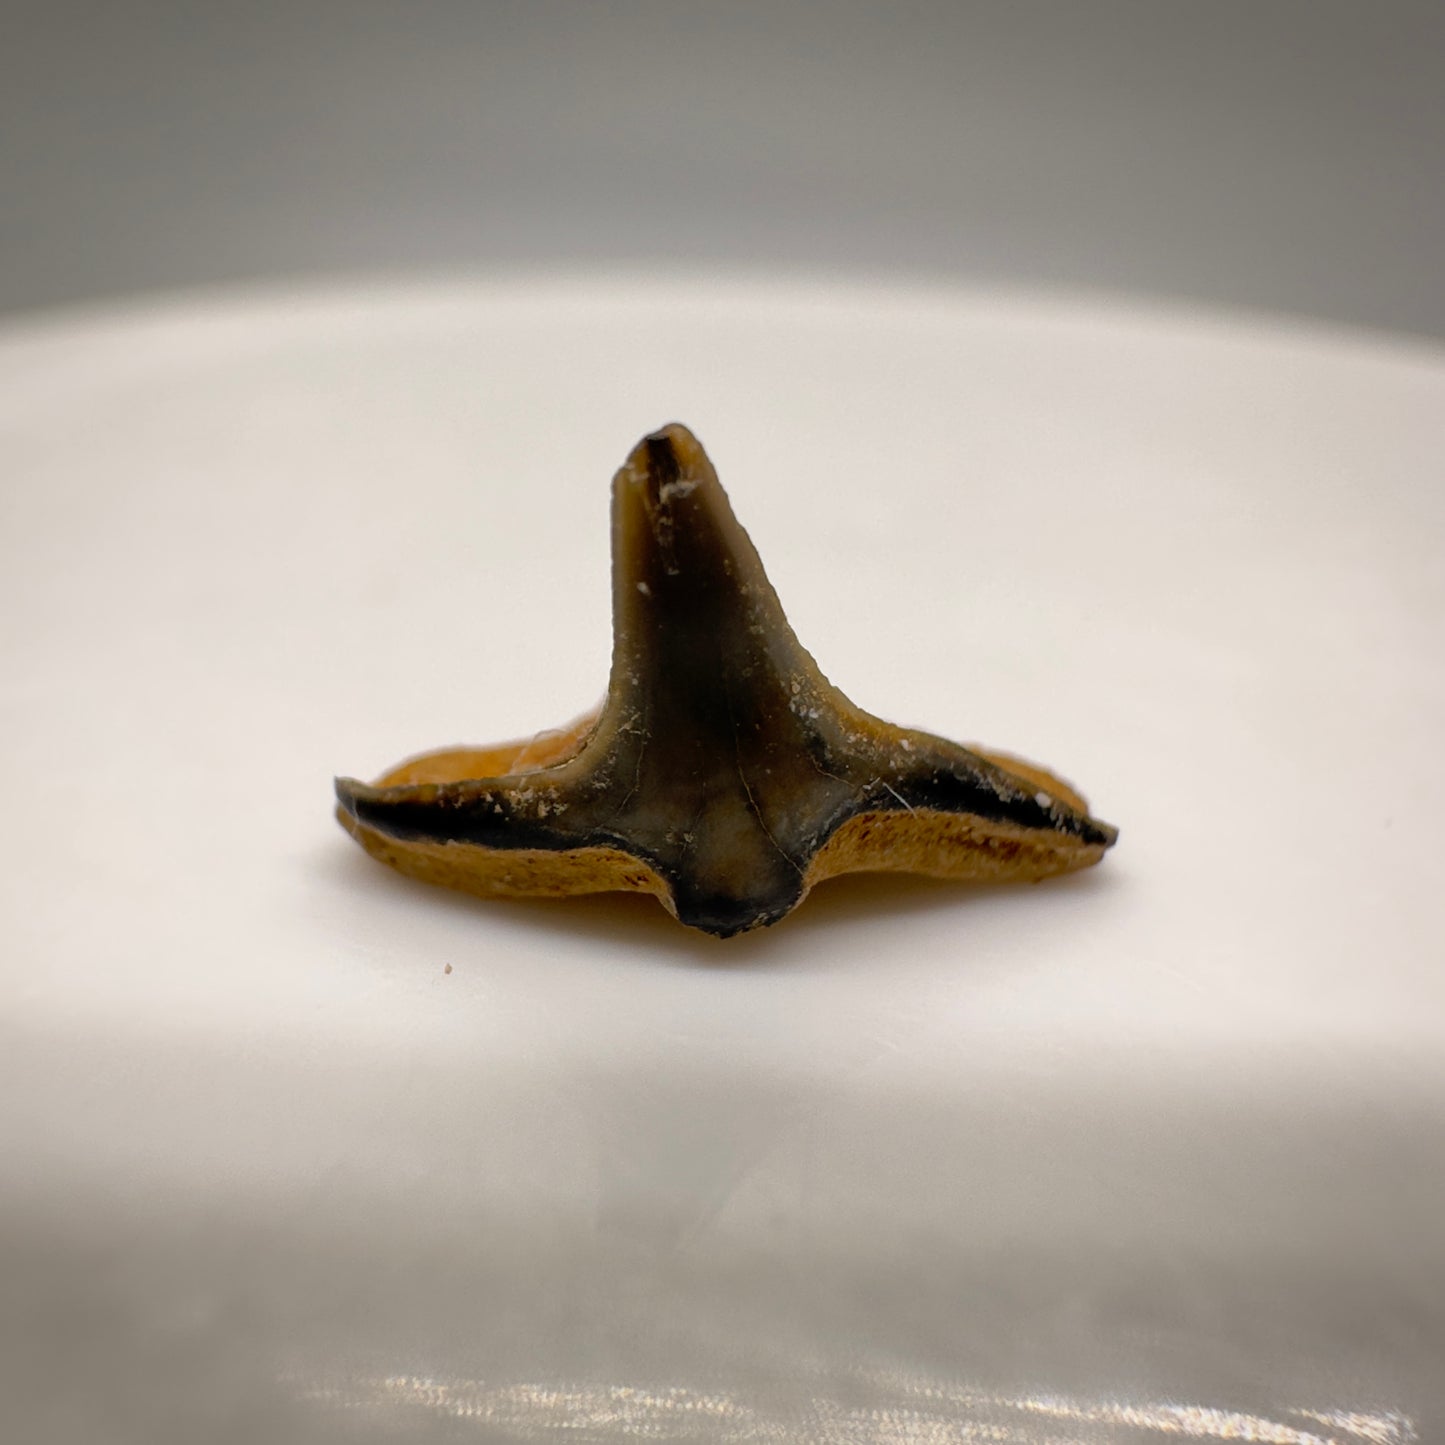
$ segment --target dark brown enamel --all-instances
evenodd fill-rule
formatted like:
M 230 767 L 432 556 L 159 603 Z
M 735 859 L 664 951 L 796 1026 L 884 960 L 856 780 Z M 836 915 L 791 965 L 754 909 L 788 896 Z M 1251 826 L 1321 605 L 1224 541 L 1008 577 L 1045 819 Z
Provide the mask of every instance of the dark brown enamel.
M 463 783 L 376 789 L 341 779 L 336 788 L 343 808 L 360 822 L 393 838 L 469 843 L 493 849 L 617 848 L 647 863 L 670 887 L 679 921 L 723 937 L 776 921 L 800 901 L 810 861 L 840 825 L 857 814 L 926 809 L 1050 832 L 1107 848 L 1115 832 L 966 749 L 927 734 L 898 730 L 859 710 L 825 679 L 792 633 L 751 541 L 737 522 L 708 459 L 691 432 L 675 424 L 644 439 L 618 473 L 613 484 L 613 659 L 608 697 L 591 735 L 575 757 L 544 772 Z M 556 791 L 554 803 L 539 812 L 533 803 L 539 782 Z

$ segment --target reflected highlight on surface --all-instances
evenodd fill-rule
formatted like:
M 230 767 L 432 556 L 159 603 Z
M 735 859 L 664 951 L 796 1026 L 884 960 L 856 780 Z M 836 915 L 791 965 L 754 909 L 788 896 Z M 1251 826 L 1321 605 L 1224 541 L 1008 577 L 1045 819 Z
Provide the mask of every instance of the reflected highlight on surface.
M 797 1442 L 809 1445 L 947 1445 L 952 1442 L 992 1441 L 1007 1445 L 1104 1445 L 1112 1441 L 1162 1439 L 1254 1441 L 1274 1445 L 1408 1445 L 1418 1439 L 1412 1420 L 1399 1413 L 1291 1408 L 1269 1416 L 1233 1409 L 1167 1401 L 1090 1400 L 1059 1395 L 1012 1395 L 959 1387 L 937 1387 L 892 1376 L 868 1382 L 881 1402 L 869 1408 L 815 1395 L 801 1403 L 747 1399 L 731 1391 L 564 1382 L 493 1384 L 475 1379 L 393 1375 L 286 1381 L 302 1399 L 379 1422 L 405 1417 L 474 1422 L 491 1439 L 612 1441 L 638 1437 L 731 1442 Z

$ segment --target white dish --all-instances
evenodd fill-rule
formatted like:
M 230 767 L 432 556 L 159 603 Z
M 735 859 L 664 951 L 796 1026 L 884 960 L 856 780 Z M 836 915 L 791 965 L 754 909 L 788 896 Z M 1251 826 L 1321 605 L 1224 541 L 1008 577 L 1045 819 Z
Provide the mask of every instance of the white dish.
M 0 340 L 0 605 L 6 750 L 0 1076 L 0 1416 L 8 1439 L 310 1439 L 333 1428 L 375 1437 L 583 1438 L 1092 1440 L 1273 1430 L 1259 1439 L 1396 1442 L 1445 1430 L 1445 1049 L 1438 826 L 1443 807 L 1445 365 L 1437 354 L 1370 339 L 1123 306 L 961 292 L 606 277 L 258 294 L 17 326 Z M 1076 780 L 1122 840 L 1097 871 L 1026 890 L 852 879 L 827 885 L 780 927 L 724 943 L 689 935 L 646 898 L 492 905 L 412 885 L 367 860 L 330 820 L 331 774 L 371 775 L 422 747 L 527 734 L 585 710 L 606 680 L 609 475 L 639 435 L 672 418 L 699 432 L 800 636 L 835 683 L 880 715 L 1029 755 Z

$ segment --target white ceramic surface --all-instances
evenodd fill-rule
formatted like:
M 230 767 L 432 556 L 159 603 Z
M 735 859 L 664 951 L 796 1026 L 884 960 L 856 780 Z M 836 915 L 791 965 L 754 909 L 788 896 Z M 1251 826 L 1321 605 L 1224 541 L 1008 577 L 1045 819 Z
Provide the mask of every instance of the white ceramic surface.
M 11 1441 L 410 1439 L 1127 1440 L 1179 1437 L 1394 1443 L 1445 1438 L 1445 940 L 1438 895 L 1445 792 L 1445 360 L 1381 340 L 1047 298 L 584 277 L 249 296 L 58 319 L 0 335 L 0 733 L 6 764 L 0 875 L 0 1424 Z M 647 898 L 489 904 L 415 886 L 364 858 L 330 819 L 332 773 L 370 774 L 427 745 L 506 738 L 562 722 L 596 701 L 607 670 L 608 479 L 638 435 L 673 418 L 700 433 L 802 639 L 836 683 L 879 714 L 1030 755 L 1075 779 L 1122 838 L 1101 869 L 1036 888 L 992 891 L 854 878 L 825 886 L 781 927 L 724 943 L 687 934 Z

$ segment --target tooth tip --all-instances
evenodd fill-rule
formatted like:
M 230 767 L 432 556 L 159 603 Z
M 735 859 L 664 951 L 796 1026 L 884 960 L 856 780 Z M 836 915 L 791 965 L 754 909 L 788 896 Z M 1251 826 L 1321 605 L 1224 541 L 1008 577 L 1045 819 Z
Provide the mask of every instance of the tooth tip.
M 660 484 L 709 473 L 711 468 L 703 447 L 690 429 L 679 423 L 669 423 L 643 437 L 629 457 L 626 470 L 639 477 L 646 477 Z
M 699 448 L 698 440 L 690 428 L 680 422 L 669 422 L 649 433 L 643 440 L 644 444 L 666 441 L 676 446 Z

